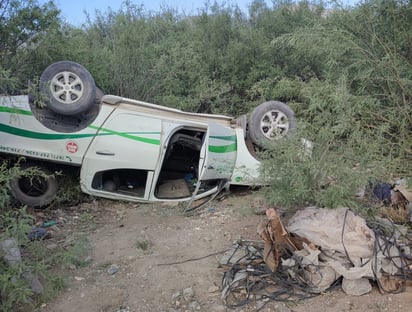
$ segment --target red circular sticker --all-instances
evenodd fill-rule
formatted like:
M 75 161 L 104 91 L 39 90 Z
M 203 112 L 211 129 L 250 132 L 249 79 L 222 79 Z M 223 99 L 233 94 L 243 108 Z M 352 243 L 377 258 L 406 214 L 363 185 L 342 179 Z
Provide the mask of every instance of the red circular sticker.
M 73 141 L 69 141 L 68 143 L 67 141 L 66 148 L 69 153 L 76 153 L 78 150 L 78 145 L 77 143 Z

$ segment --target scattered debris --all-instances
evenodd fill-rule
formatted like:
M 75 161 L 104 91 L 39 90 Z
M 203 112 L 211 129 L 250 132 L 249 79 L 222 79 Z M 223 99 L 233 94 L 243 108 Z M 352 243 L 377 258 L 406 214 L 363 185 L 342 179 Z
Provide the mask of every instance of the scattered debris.
M 275 209 L 271 208 L 266 210 L 266 214 L 268 221 L 266 224 L 262 223 L 259 224 L 257 231 L 261 238 L 265 241 L 264 250 L 264 260 L 272 272 L 275 272 L 279 263 L 280 256 L 285 253 L 285 249 L 293 251 L 301 250 L 303 247 L 303 243 L 311 244 L 308 240 L 302 239 L 298 237 L 292 237 L 287 231 L 283 225 L 278 214 Z M 317 248 L 312 245 L 313 250 Z
M 57 221 L 53 220 L 48 220 L 50 221 L 44 221 L 42 225 L 43 228 L 46 228 L 57 224 Z
M 389 183 L 380 181 L 371 181 L 367 186 L 364 191 L 358 194 L 359 197 L 365 197 L 369 200 L 376 202 L 381 202 L 385 206 L 394 207 L 392 208 L 408 210 L 411 212 L 412 208 L 410 205 L 412 202 L 412 191 L 406 187 L 406 180 L 400 179 L 393 183 Z
M 41 227 L 35 227 L 28 235 L 29 240 L 32 241 L 39 240 L 43 240 L 51 237 L 51 235 L 48 231 Z
M 394 186 L 390 184 L 385 182 L 370 182 L 368 186 L 370 196 L 372 196 L 377 200 L 382 202 L 386 205 L 389 205 L 391 202 L 391 192 Z
M 225 272 L 222 284 L 222 297 L 228 307 L 240 306 L 255 301 L 262 307 L 270 300 L 297 300 L 314 296 L 338 286 L 348 295 L 364 295 L 372 290 L 371 282 L 376 282 L 381 292 L 395 293 L 404 290 L 405 286 L 412 283 L 412 264 L 411 243 L 405 235 L 406 231 L 389 221 L 376 220 L 371 226 L 364 219 L 347 208 L 331 209 L 309 207 L 296 213 L 289 221 L 287 227 L 283 225 L 277 212 L 272 207 L 266 210 L 266 221 L 258 225 L 257 231 L 263 242 L 241 240 L 236 243 L 231 251 L 226 253 L 220 263 Z

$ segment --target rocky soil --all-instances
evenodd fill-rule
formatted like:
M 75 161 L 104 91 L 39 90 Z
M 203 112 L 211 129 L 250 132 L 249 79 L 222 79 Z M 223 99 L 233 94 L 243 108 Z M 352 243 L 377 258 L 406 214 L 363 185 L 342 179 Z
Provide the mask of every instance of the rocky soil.
M 58 223 L 55 227 L 55 241 L 51 238 L 50 245 L 82 235 L 90 242 L 88 259 L 89 265 L 82 267 L 72 267 L 63 272 L 67 278 L 68 288 L 51 302 L 42 305 L 39 311 L 50 312 L 127 312 L 154 311 L 175 312 L 198 311 L 277 311 L 283 312 L 370 311 L 408 311 L 412 305 L 412 295 L 411 288 L 399 294 L 382 294 L 375 288 L 371 293 L 359 297 L 346 295 L 339 289 L 297 302 L 259 301 L 232 309 L 227 308 L 221 298 L 221 285 L 223 272 L 219 265 L 222 254 L 233 246 L 233 242 L 241 238 L 255 240 L 261 240 L 256 233 L 257 226 L 263 216 L 255 213 L 266 205 L 257 193 L 242 192 L 229 196 L 204 208 L 199 215 L 185 217 L 181 206 L 166 204 L 139 204 L 100 200 L 54 211 L 54 218 Z

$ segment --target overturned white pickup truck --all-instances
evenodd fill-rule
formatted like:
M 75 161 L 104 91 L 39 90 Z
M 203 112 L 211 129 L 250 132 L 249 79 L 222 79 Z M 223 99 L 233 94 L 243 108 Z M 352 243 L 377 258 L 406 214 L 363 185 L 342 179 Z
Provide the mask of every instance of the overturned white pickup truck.
M 59 164 L 80 167 L 80 182 L 82 191 L 88 194 L 113 199 L 148 202 L 161 201 L 186 201 L 203 198 L 217 192 L 225 185 L 231 184 L 246 185 L 259 185 L 259 161 L 254 157 L 250 147 L 261 144 L 263 140 L 273 140 L 285 135 L 295 127 L 294 112 L 285 104 L 273 100 L 257 106 L 248 119 L 245 115 L 237 119 L 220 115 L 191 113 L 131 99 L 101 94 L 89 72 L 79 64 L 63 60 L 47 67 L 40 78 L 40 98 L 42 105 L 36 104 L 37 100 L 29 96 L 0 96 L 0 151 L 2 158 L 12 161 L 23 155 L 30 166 L 37 166 L 49 174 L 48 164 Z M 33 180 L 21 177 L 13 180 L 11 184 L 13 196 L 23 204 L 40 207 L 49 204 L 57 193 L 58 187 L 54 175 L 42 175 L 34 188 Z

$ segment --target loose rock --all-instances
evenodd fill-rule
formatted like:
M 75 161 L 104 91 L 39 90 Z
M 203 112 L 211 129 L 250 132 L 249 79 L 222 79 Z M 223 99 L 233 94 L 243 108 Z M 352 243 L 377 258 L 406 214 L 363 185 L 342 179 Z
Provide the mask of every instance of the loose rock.
M 183 297 L 185 300 L 186 301 L 190 301 L 190 300 L 194 295 L 193 289 L 190 287 L 191 288 L 187 288 L 183 290 Z
M 174 301 L 178 299 L 181 295 L 180 291 L 175 293 L 172 295 L 172 300 Z
M 348 278 L 343 278 L 342 283 L 342 290 L 348 295 L 360 296 L 364 294 L 368 293 L 372 290 L 372 286 L 367 278 L 363 278 L 354 280 L 346 279 Z
M 119 271 L 119 267 L 115 264 L 113 264 L 108 268 L 107 272 L 109 275 L 113 275 L 117 273 Z
M 196 301 L 194 301 L 190 303 L 188 307 L 193 310 L 200 310 L 200 308 L 201 308 L 199 303 Z
M 219 287 L 214 285 L 214 286 L 209 287 L 208 290 L 209 293 L 213 293 L 219 291 Z

